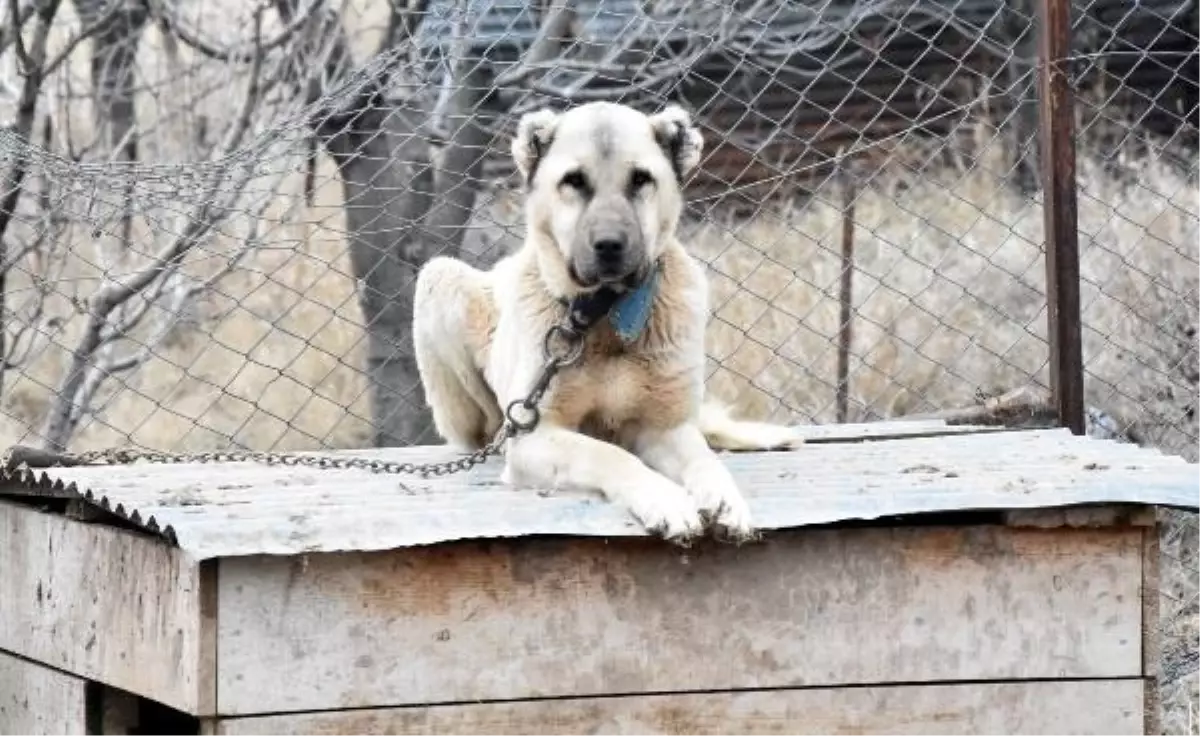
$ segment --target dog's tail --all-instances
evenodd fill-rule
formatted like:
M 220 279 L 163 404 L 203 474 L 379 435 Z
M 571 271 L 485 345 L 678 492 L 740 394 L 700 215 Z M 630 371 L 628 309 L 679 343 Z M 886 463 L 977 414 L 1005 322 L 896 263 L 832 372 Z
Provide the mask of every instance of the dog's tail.
M 699 426 L 710 447 L 716 450 L 743 451 L 757 451 L 791 449 L 803 444 L 803 437 L 795 427 L 734 418 L 724 404 L 707 397 L 701 406 L 699 414 Z

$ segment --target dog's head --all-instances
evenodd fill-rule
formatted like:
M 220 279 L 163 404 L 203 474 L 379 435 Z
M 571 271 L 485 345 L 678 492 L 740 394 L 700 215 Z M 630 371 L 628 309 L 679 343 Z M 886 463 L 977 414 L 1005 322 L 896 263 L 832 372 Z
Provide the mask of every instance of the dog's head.
M 622 104 L 589 103 L 560 114 L 547 110 L 529 113 L 520 120 L 512 149 L 515 162 L 526 184 L 526 213 L 528 227 L 544 242 L 553 244 L 559 263 L 576 287 L 587 288 L 603 284 L 632 284 L 643 278 L 675 233 L 682 208 L 682 180 L 699 162 L 703 140 L 687 113 L 676 105 L 650 116 Z

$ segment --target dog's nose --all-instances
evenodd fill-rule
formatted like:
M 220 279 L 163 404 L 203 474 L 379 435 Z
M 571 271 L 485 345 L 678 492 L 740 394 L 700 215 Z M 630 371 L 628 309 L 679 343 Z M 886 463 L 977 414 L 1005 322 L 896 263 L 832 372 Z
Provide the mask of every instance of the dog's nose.
M 608 266 L 614 266 L 619 264 L 622 259 L 625 246 L 624 240 L 614 238 L 603 238 L 596 241 L 593 246 L 597 260 L 601 265 Z

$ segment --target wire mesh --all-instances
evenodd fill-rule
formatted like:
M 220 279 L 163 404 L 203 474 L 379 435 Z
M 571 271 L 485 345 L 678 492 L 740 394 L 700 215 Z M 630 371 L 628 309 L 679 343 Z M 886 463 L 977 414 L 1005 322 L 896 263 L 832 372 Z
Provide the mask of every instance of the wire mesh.
M 709 336 L 709 389 L 749 415 L 793 422 L 861 421 L 948 409 L 1047 380 L 1045 266 L 1037 160 L 1036 35 L 1031 0 L 391 0 L 273 0 L 267 3 L 124 0 L 13 0 L 0 33 L 0 267 L 3 442 L 82 449 L 123 444 L 165 450 L 337 448 L 436 441 L 422 404 L 408 326 L 416 267 L 446 252 L 486 267 L 521 244 L 523 211 L 506 144 L 521 113 L 601 98 L 654 110 L 676 101 L 693 113 L 705 136 L 705 159 L 689 183 L 684 240 L 709 267 L 713 315 Z M 1198 252 L 1197 9 L 1195 0 L 1073 0 L 1082 302 L 1089 430 L 1196 458 Z M 1171 683 L 1164 705 L 1169 729 L 1196 732 L 1196 530 L 1194 517 L 1172 517 L 1162 544 L 1171 582 L 1163 607 Z

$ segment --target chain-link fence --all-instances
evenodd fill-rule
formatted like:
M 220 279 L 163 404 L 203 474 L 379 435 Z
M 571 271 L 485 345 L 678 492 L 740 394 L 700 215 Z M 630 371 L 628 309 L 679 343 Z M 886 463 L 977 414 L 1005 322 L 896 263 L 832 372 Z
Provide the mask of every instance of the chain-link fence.
M 183 2 L 176 0 L 9 0 L 0 37 L 0 150 L 1 440 L 80 450 L 115 445 L 177 450 L 338 448 L 435 441 L 422 401 L 410 346 L 411 286 L 418 264 L 441 252 L 487 266 L 520 243 L 522 208 L 506 145 L 520 114 L 538 108 L 606 98 L 653 110 L 676 101 L 694 114 L 706 137 L 704 160 L 689 183 L 685 241 L 711 267 L 710 389 L 748 415 L 794 422 L 859 421 L 938 411 L 1048 380 L 1045 254 L 1038 158 L 1037 34 L 1033 0 L 346 0 Z M 1198 258 L 1197 7 L 1195 0 L 1073 0 L 1071 80 L 1076 100 L 1081 298 L 1089 430 L 1196 458 Z M 1196 525 L 1173 517 L 1165 537 L 1166 726 L 1196 732 Z

